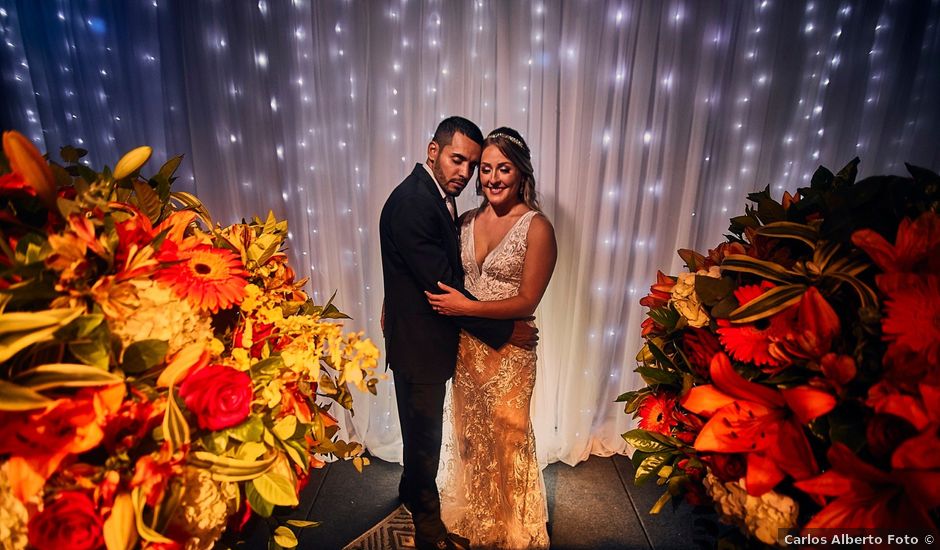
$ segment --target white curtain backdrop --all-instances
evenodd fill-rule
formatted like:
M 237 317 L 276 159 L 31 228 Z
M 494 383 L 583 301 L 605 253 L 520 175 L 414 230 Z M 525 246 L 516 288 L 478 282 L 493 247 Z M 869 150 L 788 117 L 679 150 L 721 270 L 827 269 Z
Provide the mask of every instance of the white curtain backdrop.
M 542 204 L 556 228 L 560 255 L 554 277 L 537 315 L 542 334 L 534 416 L 540 459 L 574 464 L 590 455 L 626 451 L 620 435 L 631 427 L 615 396 L 643 383 L 633 371 L 644 309 L 638 305 L 659 268 L 671 273 L 680 267 L 676 248 L 706 249 L 717 244 L 731 216 L 743 211 L 745 193 L 770 185 L 775 196 L 806 184 L 819 163 L 836 170 L 858 154 L 863 175 L 903 172 L 904 160 L 937 170 L 940 160 L 940 4 L 937 0 L 855 1 L 787 0 L 726 1 L 654 0 L 439 1 L 435 0 L 130 0 L 124 1 L 0 0 L 0 123 L 24 132 L 52 154 L 69 142 L 89 149 L 91 164 L 114 163 L 124 151 L 143 143 L 155 146 L 154 171 L 168 155 L 187 154 L 178 188 L 197 192 L 221 223 L 272 211 L 291 222 L 290 252 L 299 276 L 311 276 L 311 292 L 321 304 L 336 289 L 338 304 L 355 319 L 347 324 L 383 344 L 378 320 L 383 294 L 377 220 L 387 194 L 421 160 L 436 122 L 450 114 L 465 115 L 487 131 L 501 124 L 518 128 L 531 145 Z M 400 436 L 391 381 L 379 385 L 378 396 L 356 395 L 356 417 L 345 419 L 349 431 L 381 459 L 400 459 Z M 477 205 L 470 189 L 457 202 L 461 211 Z

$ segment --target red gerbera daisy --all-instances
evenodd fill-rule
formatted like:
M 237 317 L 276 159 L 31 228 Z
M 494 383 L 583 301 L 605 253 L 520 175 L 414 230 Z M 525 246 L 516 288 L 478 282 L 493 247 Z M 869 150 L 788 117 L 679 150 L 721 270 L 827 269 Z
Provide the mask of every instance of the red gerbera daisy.
M 778 372 L 789 363 L 785 356 L 776 356 L 771 352 L 775 335 L 786 334 L 796 308 L 791 308 L 775 315 L 768 320 L 744 324 L 734 324 L 724 319 L 717 319 L 719 339 L 729 355 L 738 361 L 755 364 L 768 373 Z M 741 286 L 733 292 L 740 305 L 744 305 L 775 286 L 765 280 L 759 285 Z
M 158 280 L 173 288 L 177 295 L 187 298 L 194 307 L 216 313 L 220 308 L 224 309 L 240 302 L 244 297 L 244 289 L 247 284 L 246 273 L 239 257 L 230 251 L 205 245 L 201 245 L 191 249 L 180 252 L 182 262 L 164 269 L 158 274 Z
M 907 286 L 893 289 L 888 295 L 885 304 L 885 315 L 882 326 L 885 339 L 892 342 L 891 347 L 895 346 L 912 351 L 923 357 L 932 365 L 940 364 L 940 276 L 930 275 L 923 277 L 910 278 Z
M 676 400 L 674 396 L 663 394 L 650 394 L 644 398 L 638 410 L 638 414 L 640 418 L 638 425 L 641 429 L 657 432 L 666 435 L 670 435 L 671 429 L 677 425 L 677 421 L 674 417 L 674 412 L 676 404 Z

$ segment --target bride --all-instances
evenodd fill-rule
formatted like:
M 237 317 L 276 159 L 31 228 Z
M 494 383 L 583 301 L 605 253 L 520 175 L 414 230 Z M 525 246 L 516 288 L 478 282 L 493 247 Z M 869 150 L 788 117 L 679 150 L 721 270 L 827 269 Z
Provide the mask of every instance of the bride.
M 469 539 L 472 545 L 487 548 L 548 548 L 547 507 L 542 476 L 538 465 L 530 413 L 530 403 L 536 375 L 536 352 L 509 345 L 495 350 L 461 330 L 450 410 L 445 412 L 445 422 L 454 425 L 449 442 L 445 440 L 439 479 L 442 517 L 449 530 Z M 460 220 L 460 244 L 466 289 L 480 300 L 475 301 L 439 282 L 443 294 L 428 294 L 429 302 L 438 313 L 505 319 L 531 318 L 547 287 L 555 265 L 557 251 L 553 227 L 538 207 L 530 150 L 518 132 L 504 126 L 493 131 L 484 142 L 476 193 L 484 195 L 481 206 L 464 214 Z

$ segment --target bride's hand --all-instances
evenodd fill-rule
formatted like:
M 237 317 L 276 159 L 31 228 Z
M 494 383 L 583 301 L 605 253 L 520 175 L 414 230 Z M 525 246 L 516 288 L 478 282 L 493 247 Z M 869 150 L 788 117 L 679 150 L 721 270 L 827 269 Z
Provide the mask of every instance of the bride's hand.
M 438 287 L 444 292 L 441 294 L 435 294 L 425 291 L 428 300 L 433 310 L 440 314 L 451 316 L 459 316 L 468 314 L 472 301 L 465 296 L 459 291 L 443 283 L 438 282 Z

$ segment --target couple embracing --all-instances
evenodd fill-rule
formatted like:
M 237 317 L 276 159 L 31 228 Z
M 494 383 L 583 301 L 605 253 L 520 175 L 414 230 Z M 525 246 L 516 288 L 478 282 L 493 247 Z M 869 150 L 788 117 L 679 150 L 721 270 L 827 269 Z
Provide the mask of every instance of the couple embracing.
M 416 548 L 548 548 L 547 511 L 544 486 L 536 455 L 529 408 L 535 380 L 537 331 L 532 316 L 550 280 L 557 254 L 553 227 L 538 209 L 530 150 L 520 134 L 511 128 L 498 128 L 484 138 L 477 125 L 459 116 L 442 120 L 427 148 L 427 158 L 389 195 L 379 220 L 385 292 L 383 319 L 388 365 L 393 371 L 403 442 L 404 469 L 398 495 L 413 517 Z M 457 217 L 455 200 L 480 166 L 476 187 L 482 206 Z M 447 436 L 442 454 L 443 420 L 446 413 L 453 430 Z M 445 412 L 446 381 L 454 379 Z

